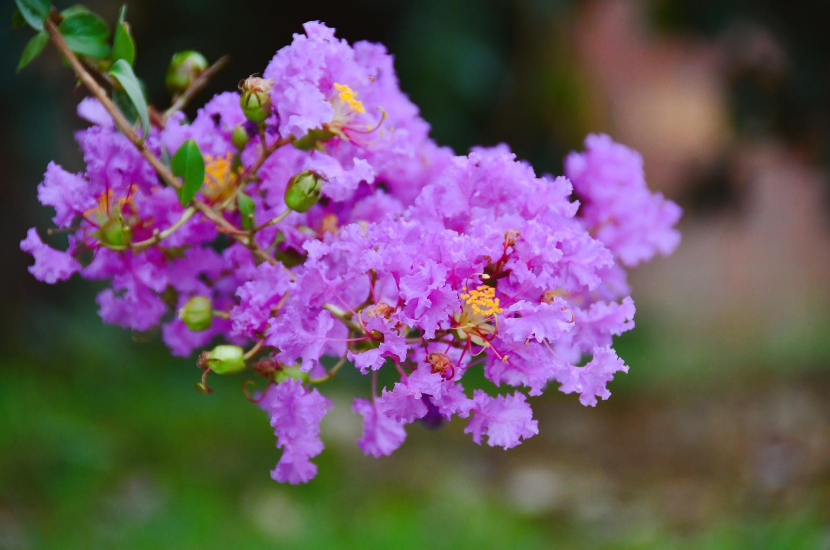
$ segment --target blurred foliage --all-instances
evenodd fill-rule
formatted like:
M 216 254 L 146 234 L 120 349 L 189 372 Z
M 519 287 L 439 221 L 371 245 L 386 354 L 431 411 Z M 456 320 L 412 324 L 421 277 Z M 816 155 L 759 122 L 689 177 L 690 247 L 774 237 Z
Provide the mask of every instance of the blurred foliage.
M 50 288 L 29 278 L 17 244 L 30 225 L 46 226 L 50 213 L 36 204 L 36 183 L 51 158 L 75 171 L 83 166 L 70 133 L 81 126 L 73 111 L 83 92 L 70 93 L 73 82 L 49 48 L 17 77 L 14 72 L 26 38 L 0 29 L 0 153 L 5 168 L 1 252 L 5 259 L 0 371 L 0 548 L 351 548 L 796 549 L 830 548 L 827 403 L 830 317 L 818 288 L 814 314 L 770 334 L 739 318 L 726 336 L 717 340 L 659 312 L 660 294 L 638 310 L 638 328 L 620 339 L 619 350 L 633 370 L 612 384 L 613 398 L 594 409 L 582 409 L 572 397 L 552 394 L 533 400 L 542 433 L 509 453 L 471 444 L 461 422 L 433 432 L 413 425 L 408 443 L 392 457 L 377 461 L 362 456 L 354 444 L 361 428 L 348 410 L 350 396 L 368 391 L 357 374 L 347 372 L 327 388 L 337 407 L 323 422 L 326 450 L 317 460 L 321 474 L 305 487 L 279 486 L 267 476 L 279 456 L 266 418 L 243 398 L 236 379 L 211 380 L 216 392 L 206 397 L 192 390 L 199 373 L 191 360 L 172 360 L 155 335 L 133 335 L 101 323 L 95 313 L 94 288 L 81 280 Z M 288 43 L 304 21 L 318 18 L 337 28 L 340 37 L 384 42 L 395 55 L 401 84 L 433 126 L 434 138 L 462 153 L 474 144 L 508 143 L 541 172 L 562 173 L 562 157 L 591 130 L 606 130 L 607 110 L 578 54 L 580 25 L 601 2 L 526 0 L 446 0 L 264 3 L 252 0 L 143 0 L 129 4 L 131 32 L 139 46 L 134 66 L 155 105 L 167 105 L 163 74 L 172 53 L 193 47 L 213 60 L 228 52 L 233 60 L 200 97 L 235 87 L 239 78 L 263 70 L 276 48 Z M 772 1 L 650 1 L 646 21 L 654 36 L 713 42 L 747 23 L 767 27 L 788 54 L 787 74 L 777 76 L 750 64 L 726 72 L 723 85 L 732 137 L 727 155 L 748 139 L 773 138 L 796 150 L 799 157 L 826 168 L 830 127 L 830 37 L 817 14 Z M 743 207 L 740 187 L 731 182 L 728 164 L 723 160 L 678 192 L 685 208 L 701 220 L 725 205 L 732 215 Z M 92 0 L 88 7 L 114 22 L 121 2 Z M 651 288 L 643 284 L 634 294 L 648 296 Z

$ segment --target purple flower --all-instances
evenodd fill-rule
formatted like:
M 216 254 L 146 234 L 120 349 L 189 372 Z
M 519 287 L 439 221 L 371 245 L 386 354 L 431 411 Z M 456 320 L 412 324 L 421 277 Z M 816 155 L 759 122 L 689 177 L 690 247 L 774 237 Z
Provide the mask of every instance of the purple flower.
M 609 136 L 602 134 L 592 134 L 585 138 L 586 151 L 582 153 L 572 152 L 566 159 L 566 173 L 573 183 L 575 191 L 585 201 L 581 211 L 583 223 L 596 237 L 608 246 L 625 265 L 632 267 L 650 259 L 657 253 L 667 255 L 674 251 L 680 240 L 680 234 L 674 227 L 683 213 L 678 205 L 664 198 L 662 194 L 650 192 L 645 180 L 642 157 L 636 152 L 612 140 Z
M 272 316 L 272 310 L 289 289 L 290 277 L 284 269 L 268 264 L 261 264 L 257 269 L 253 279 L 243 284 L 237 289 L 236 294 L 239 299 L 239 304 L 230 311 L 234 334 L 251 338 L 266 329 L 269 320 Z
M 574 322 L 574 314 L 565 304 L 564 300 L 557 299 L 552 303 L 541 303 L 535 304 L 525 301 L 516 302 L 504 312 L 505 316 L 502 322 L 505 336 L 516 342 L 523 342 L 532 338 L 539 342 L 546 340 L 552 342 L 556 340 L 563 334 L 571 330 Z M 519 314 L 511 318 L 510 314 Z
M 335 318 L 327 311 L 321 311 L 314 317 L 309 317 L 293 306 L 285 309 L 280 317 L 271 325 L 266 334 L 266 341 L 269 345 L 279 349 L 278 359 L 291 365 L 299 359 L 302 370 L 308 372 L 316 365 L 326 350 L 331 350 L 334 354 L 345 351 L 345 347 L 338 339 L 342 340 L 345 336 L 345 328 L 339 323 L 335 324 Z
M 605 400 L 612 394 L 607 388 L 607 383 L 613 379 L 613 375 L 618 372 L 628 372 L 629 369 L 612 348 L 596 348 L 593 353 L 593 359 L 583 367 L 568 366 L 555 375 L 561 385 L 559 390 L 565 393 L 580 393 L 580 403 L 586 406 L 595 406 L 598 398 Z
M 50 162 L 45 173 L 44 180 L 38 187 L 38 198 L 41 204 L 54 207 L 55 211 L 53 222 L 60 227 L 68 227 L 76 217 L 81 216 L 87 211 L 96 206 L 96 201 L 89 192 L 89 185 L 81 175 L 69 173 L 53 162 Z
M 383 365 L 386 359 L 393 356 L 402 362 L 407 358 L 408 347 L 405 339 L 395 326 L 395 322 L 370 312 L 370 316 L 364 323 L 367 330 L 381 336 L 383 340 L 377 347 L 360 353 L 355 353 L 349 349 L 347 355 L 348 359 L 354 362 L 356 368 L 364 375 L 370 370 L 379 370 Z
M 320 394 L 316 389 L 311 391 L 304 388 L 299 380 L 289 379 L 279 384 L 270 386 L 265 393 L 258 405 L 269 415 L 271 425 L 277 438 L 277 447 L 283 449 L 283 453 L 271 475 L 274 480 L 294 484 L 304 483 L 316 476 L 317 466 L 309 461 L 323 451 L 323 444 L 319 436 L 320 432 L 319 426 L 322 419 L 332 407 L 331 402 Z
M 389 455 L 403 443 L 406 437 L 406 432 L 402 423 L 389 418 L 385 415 L 379 413 L 376 403 L 363 399 L 355 398 L 352 409 L 363 417 L 363 436 L 358 440 L 358 444 L 365 454 L 376 458 Z
M 474 443 L 481 444 L 482 435 L 487 435 L 487 442 L 491 447 L 500 446 L 507 450 L 520 444 L 522 439 L 526 439 L 538 433 L 538 422 L 532 418 L 532 411 L 523 394 L 517 393 L 510 395 L 491 397 L 481 390 L 475 390 L 473 400 L 475 404 L 472 410 L 472 417 L 468 425 L 465 429 L 465 433 L 472 434 Z
M 96 298 L 102 320 L 140 331 L 158 330 L 173 355 L 184 356 L 213 342 L 233 345 L 234 371 L 247 367 L 268 381 L 259 405 L 268 413 L 282 455 L 271 477 L 291 484 L 309 481 L 318 469 L 310 460 L 323 450 L 319 424 L 332 405 L 314 386 L 330 380 L 349 360 L 362 375 L 371 375 L 372 399 L 355 399 L 352 409 L 363 417 L 363 434 L 357 443 L 366 455 L 389 456 L 406 438 L 405 424 L 417 421 L 435 429 L 456 416 L 470 419 L 465 431 L 479 444 L 510 448 L 539 432 L 525 395 L 540 395 L 552 381 L 587 407 L 611 396 L 608 386 L 616 373 L 629 370 L 613 349 L 614 338 L 633 327 L 635 311 L 626 269 L 677 247 L 680 207 L 647 187 L 640 155 L 602 135 L 587 136 L 584 151 L 567 156 L 566 178 L 540 175 L 502 144 L 458 156 L 429 139 L 429 126 L 400 88 L 392 57 L 382 45 L 360 42 L 350 45 L 322 22 L 308 22 L 290 45 L 279 50 L 264 71 L 273 108 L 260 129 L 244 117 L 238 92 L 221 93 L 208 101 L 190 122 L 178 112 L 147 134 L 144 152 L 165 160 L 188 139 L 196 140 L 207 164 L 197 197 L 203 203 L 182 206 L 177 190 L 168 187 L 95 98 L 82 100 L 77 112 L 93 125 L 75 134 L 87 166 L 77 175 L 51 162 L 38 189 L 39 202 L 54 209 L 53 223 L 71 233 L 66 253 L 47 247 L 32 228 L 20 248 L 35 257 L 32 274 L 50 284 L 79 272 L 85 278 L 106 283 Z M 316 174 L 305 213 L 286 208 L 286 188 L 295 175 L 308 169 Z M 468 370 L 480 369 L 492 384 L 512 386 L 511 394 L 492 397 L 477 389 L 469 399 L 465 385 Z M 190 302 L 200 321 L 192 332 L 175 313 Z M 377 376 L 394 376 L 377 395 Z M 254 226 L 241 214 L 253 205 Z
M 32 254 L 35 260 L 35 265 L 28 267 L 29 271 L 37 280 L 51 284 L 68 279 L 73 274 L 79 271 L 81 267 L 77 260 L 68 253 L 55 250 L 42 242 L 35 228 L 30 228 L 27 233 L 27 237 L 19 244 L 22 251 Z

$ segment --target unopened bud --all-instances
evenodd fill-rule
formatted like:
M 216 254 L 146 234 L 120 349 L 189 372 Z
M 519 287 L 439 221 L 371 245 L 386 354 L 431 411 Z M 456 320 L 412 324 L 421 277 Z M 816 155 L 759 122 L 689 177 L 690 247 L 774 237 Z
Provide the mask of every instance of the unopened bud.
M 302 213 L 306 212 L 320 200 L 323 180 L 323 177 L 310 170 L 306 170 L 293 176 L 286 187 L 285 196 L 285 200 L 286 206 L 292 210 Z
M 273 81 L 253 76 L 241 82 L 239 87 L 241 94 L 240 101 L 240 105 L 247 119 L 256 123 L 261 123 L 265 121 L 271 113 L 272 103 L 270 92 L 273 85 Z
M 187 50 L 174 54 L 168 67 L 165 82 L 168 89 L 172 94 L 177 95 L 185 91 L 200 74 L 208 68 L 208 62 L 206 58 L 198 52 L 191 50 Z
M 336 134 L 329 130 L 321 128 L 316 128 L 308 131 L 306 135 L 294 141 L 293 144 L 297 149 L 308 151 L 317 148 L 322 148 L 322 143 L 323 143 L 333 138 Z
M 179 317 L 190 330 L 197 332 L 207 330 L 212 325 L 213 312 L 211 299 L 204 296 L 195 296 L 188 301 L 178 312 Z
M 93 234 L 106 246 L 123 248 L 131 242 L 131 232 L 130 227 L 125 225 L 120 212 L 116 209 L 114 213 L 107 218 L 103 216 L 99 216 L 99 229 Z
M 240 150 L 244 149 L 247 144 L 250 140 L 250 136 L 248 134 L 246 130 L 243 125 L 239 125 L 234 128 L 231 138 L 233 144 L 236 148 Z
M 280 383 L 289 379 L 297 379 L 303 382 L 308 381 L 308 373 L 301 371 L 299 365 L 294 365 L 289 367 L 284 367 L 274 373 L 274 378 L 275 382 Z
M 199 357 L 197 364 L 201 369 L 205 370 L 209 369 L 217 374 L 231 374 L 239 372 L 245 369 L 244 351 L 241 347 L 233 345 L 218 345 L 213 350 L 204 352 Z

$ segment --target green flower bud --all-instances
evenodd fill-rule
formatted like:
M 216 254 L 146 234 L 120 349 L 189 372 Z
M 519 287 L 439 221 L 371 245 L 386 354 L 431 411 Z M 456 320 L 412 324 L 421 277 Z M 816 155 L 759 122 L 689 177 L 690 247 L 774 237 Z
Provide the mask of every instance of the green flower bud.
M 285 204 L 292 210 L 302 213 L 306 212 L 317 203 L 320 198 L 324 178 L 310 170 L 306 170 L 293 176 L 286 187 L 285 196 Z
M 284 367 L 274 373 L 274 378 L 275 382 L 280 383 L 288 379 L 298 379 L 305 383 L 309 379 L 308 373 L 300 371 L 300 365 L 294 365 L 289 367 Z
M 204 352 L 200 355 L 197 365 L 204 370 L 209 370 L 218 374 L 231 374 L 240 372 L 246 368 L 244 356 L 244 351 L 241 347 L 233 345 L 219 345 L 209 352 Z
M 316 128 L 308 131 L 306 135 L 301 138 L 294 141 L 293 144 L 297 149 L 308 151 L 315 149 L 322 149 L 322 143 L 332 139 L 336 134 L 326 129 Z
M 240 150 L 243 150 L 249 141 L 250 139 L 246 130 L 242 125 L 239 125 L 234 128 L 232 135 L 232 142 L 235 147 Z
M 174 95 L 184 92 L 201 73 L 208 68 L 208 62 L 206 58 L 198 52 L 190 50 L 174 53 L 168 68 L 165 81 L 167 89 Z
M 125 247 L 131 242 L 131 231 L 130 227 L 124 224 L 120 211 L 116 210 L 110 217 L 98 216 L 99 229 L 92 234 L 106 246 L 121 248 Z
M 241 82 L 239 87 L 241 94 L 240 101 L 240 105 L 247 119 L 256 123 L 261 123 L 265 121 L 271 113 L 272 107 L 272 103 L 270 91 L 274 83 L 270 80 L 252 76 Z
M 213 313 L 211 298 L 203 296 L 195 296 L 188 301 L 178 312 L 178 316 L 191 331 L 203 331 L 209 329 L 212 323 Z

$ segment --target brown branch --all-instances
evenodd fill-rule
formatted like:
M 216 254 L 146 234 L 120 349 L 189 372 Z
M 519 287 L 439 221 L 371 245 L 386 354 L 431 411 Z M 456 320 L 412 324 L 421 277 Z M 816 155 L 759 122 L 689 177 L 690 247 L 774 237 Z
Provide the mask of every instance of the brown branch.
M 176 112 L 183 110 L 196 94 L 197 94 L 205 87 L 211 78 L 225 67 L 230 62 L 230 57 L 226 55 L 221 57 L 209 67 L 199 74 L 183 93 L 176 97 L 174 103 L 162 114 L 165 120 L 171 116 Z
M 66 43 L 54 21 L 50 18 L 44 22 L 44 27 L 55 45 L 63 57 L 67 60 L 79 79 L 99 101 L 110 115 L 117 126 L 138 150 L 158 175 L 164 184 L 177 190 L 182 186 L 166 166 L 153 153 L 147 146 L 146 142 L 140 138 L 133 127 L 111 100 L 107 92 L 90 73 Z M 242 244 L 249 247 L 260 260 L 276 265 L 283 265 L 259 247 L 246 236 L 235 234 L 241 231 L 210 206 L 197 199 L 192 199 L 193 206 L 208 218 Z

